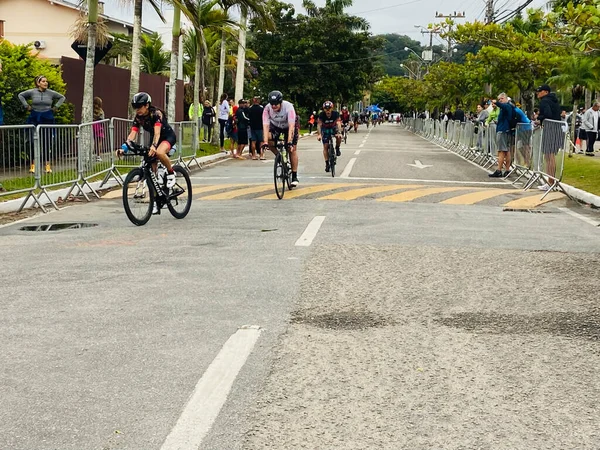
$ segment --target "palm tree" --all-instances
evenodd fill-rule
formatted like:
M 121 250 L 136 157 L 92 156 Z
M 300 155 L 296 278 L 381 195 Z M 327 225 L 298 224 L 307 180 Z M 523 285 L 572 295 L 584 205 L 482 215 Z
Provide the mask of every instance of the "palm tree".
M 181 8 L 176 4 L 174 4 L 173 19 L 170 69 L 169 92 L 167 110 L 167 118 L 174 123 L 176 115 L 176 83 L 178 74 L 179 51 L 182 32 L 181 25 Z
M 584 57 L 574 56 L 567 59 L 563 60 L 561 66 L 553 70 L 556 74 L 548 79 L 547 83 L 556 85 L 560 89 L 571 89 L 573 101 L 573 107 L 571 125 L 571 136 L 574 137 L 575 127 L 575 119 L 577 112 L 577 107 L 582 98 L 584 98 L 586 90 L 590 90 L 598 88 L 600 84 L 597 74 L 597 66 L 595 62 L 592 58 Z
M 171 0 L 180 6 L 182 12 L 192 24 L 195 29 L 190 32 L 190 36 L 195 36 L 197 54 L 196 55 L 194 83 L 194 115 L 198 116 L 201 89 L 203 98 L 205 95 L 205 72 L 207 71 L 208 59 L 208 51 L 205 34 L 207 30 L 225 30 L 234 23 L 223 10 L 214 7 L 219 5 L 219 0 Z
M 139 85 L 141 50 L 141 43 L 142 13 L 144 0 L 120 0 L 122 3 L 131 5 L 132 1 L 134 5 L 133 38 L 130 74 L 130 99 L 139 91 Z M 156 12 L 164 24 L 166 21 L 162 13 L 159 1 L 161 0 L 145 0 Z M 130 106 L 130 113 L 133 112 Z
M 168 74 L 170 70 L 170 53 L 163 50 L 163 43 L 159 34 L 155 32 L 151 35 L 142 35 L 142 45 L 140 51 L 140 70 L 145 73 L 151 74 L 155 74 L 164 76 Z
M 235 95 L 234 98 L 238 101 L 243 95 L 244 77 L 245 65 L 246 25 L 249 17 L 252 16 L 260 20 L 263 30 L 274 30 L 274 23 L 269 14 L 267 9 L 265 0 L 219 0 L 219 3 L 226 12 L 235 7 L 239 8 L 241 15 L 239 27 L 238 48 L 237 69 Z M 226 36 L 223 32 L 222 36 L 220 62 L 218 93 L 222 93 L 224 86 L 226 55 Z
M 87 0 L 87 18 L 82 14 L 73 26 L 71 33 L 74 38 L 77 42 L 84 43 L 87 41 L 87 51 L 85 65 L 84 88 L 81 119 L 82 123 L 89 123 L 93 121 L 94 76 L 95 62 L 95 50 L 97 45 L 104 47 L 108 41 L 107 30 L 105 25 L 99 21 L 98 12 L 98 0 Z M 88 149 L 84 154 L 84 165 L 87 167 L 91 160 L 92 153 L 94 147 L 92 143 L 92 131 L 90 126 L 82 129 L 80 136 L 80 143 L 82 147 Z M 80 7 L 84 6 L 86 0 L 81 0 Z
M 302 4 L 309 17 L 315 17 L 336 16 L 343 22 L 345 26 L 349 28 L 353 31 L 367 31 L 370 27 L 369 23 L 365 18 L 354 16 L 350 16 L 343 10 L 353 5 L 353 0 L 326 0 L 326 3 L 324 7 L 317 7 L 312 0 L 303 0 Z

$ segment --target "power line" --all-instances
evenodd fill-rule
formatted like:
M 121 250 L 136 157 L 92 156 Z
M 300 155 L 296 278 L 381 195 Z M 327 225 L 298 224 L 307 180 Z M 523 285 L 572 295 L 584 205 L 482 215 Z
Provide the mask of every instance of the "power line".
M 393 54 L 406 51 L 402 49 L 378 55 L 362 58 L 334 61 L 328 61 L 306 62 L 278 62 L 274 61 L 252 60 L 251 63 L 254 64 L 254 63 L 268 65 L 291 66 L 299 66 L 322 65 L 327 65 L 361 61 L 385 57 Z

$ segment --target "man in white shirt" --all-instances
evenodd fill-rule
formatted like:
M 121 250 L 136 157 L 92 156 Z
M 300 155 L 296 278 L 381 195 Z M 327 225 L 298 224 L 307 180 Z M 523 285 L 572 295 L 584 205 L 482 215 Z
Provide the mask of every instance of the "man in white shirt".
M 586 156 L 594 156 L 594 144 L 597 138 L 598 128 L 598 123 L 600 106 L 600 102 L 596 102 L 584 113 L 582 121 L 582 127 L 586 132 L 586 138 L 587 142 L 586 149 Z

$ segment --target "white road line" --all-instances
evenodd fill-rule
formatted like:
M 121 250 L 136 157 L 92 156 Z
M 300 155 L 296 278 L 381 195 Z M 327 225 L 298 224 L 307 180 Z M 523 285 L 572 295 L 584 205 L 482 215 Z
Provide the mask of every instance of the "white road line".
M 364 143 L 363 143 L 359 145 L 359 148 L 363 148 L 364 147 Z
M 557 208 L 565 213 L 570 215 L 583 221 L 595 227 L 599 227 L 600 226 L 600 222 L 597 222 L 585 216 L 575 212 L 567 208 L 561 207 Z
M 299 246 L 306 247 L 310 246 L 313 240 L 316 236 L 321 226 L 325 219 L 325 216 L 315 216 L 298 240 L 296 241 L 295 246 Z
M 244 326 L 231 336 L 198 382 L 183 412 L 163 444 L 160 450 L 196 450 L 210 429 L 225 402 L 237 375 L 245 363 L 260 335 L 261 329 L 257 326 Z
M 357 159 L 358 158 L 351 158 L 341 175 L 340 178 L 348 178 Z
M 355 155 L 359 155 L 361 152 L 361 150 L 357 150 L 354 154 Z

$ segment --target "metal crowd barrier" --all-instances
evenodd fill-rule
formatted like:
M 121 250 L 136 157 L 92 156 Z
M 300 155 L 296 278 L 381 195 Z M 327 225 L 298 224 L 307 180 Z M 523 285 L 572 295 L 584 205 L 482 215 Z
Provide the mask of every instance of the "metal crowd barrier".
M 560 185 L 563 176 L 565 156 L 569 150 L 570 141 L 566 122 L 546 119 L 541 128 L 535 128 L 533 123 L 527 124 L 521 123 L 517 125 L 513 143 L 513 164 L 511 172 L 518 175 L 513 184 L 519 183 L 521 179 L 525 177 L 524 189 L 528 189 L 537 182 L 541 183 L 546 182 L 550 185 L 550 190 L 545 193 L 542 199 L 553 189 L 562 189 Z M 427 139 L 435 142 L 488 169 L 497 164 L 496 124 L 492 123 L 486 126 L 472 122 L 444 121 L 443 120 L 404 118 L 405 128 L 413 132 L 421 134 Z
M 140 166 L 141 156 L 127 156 L 117 162 L 115 152 L 127 138 L 131 129 L 131 120 L 113 117 L 112 119 L 77 125 L 44 125 L 0 126 L 0 197 L 27 193 L 19 209 L 22 210 L 31 199 L 42 211 L 47 212 L 42 199 L 43 195 L 56 210 L 58 207 L 49 194 L 48 188 L 62 186 L 69 187 L 65 199 L 76 189 L 87 201 L 91 200 L 83 187 L 87 187 L 92 194 L 100 197 L 90 182 L 102 180 L 99 187 L 104 186 L 112 177 L 121 185 L 123 181 L 121 170 Z M 170 156 L 172 161 L 188 168 L 194 162 L 201 167 L 196 155 L 198 144 L 198 133 L 197 122 L 189 122 L 173 123 L 178 140 L 176 151 Z M 148 145 L 150 141 L 149 133 L 143 132 L 138 134 L 138 142 L 142 145 Z
M 34 158 L 34 153 L 35 127 L 32 125 L 23 125 L 21 126 L 0 126 L 0 196 L 12 195 L 29 192 L 35 188 L 36 184 L 35 174 L 32 165 Z

